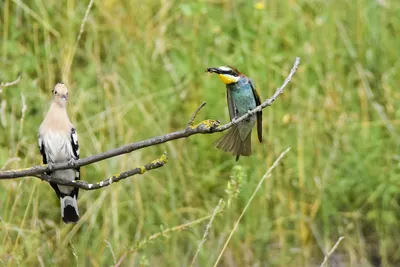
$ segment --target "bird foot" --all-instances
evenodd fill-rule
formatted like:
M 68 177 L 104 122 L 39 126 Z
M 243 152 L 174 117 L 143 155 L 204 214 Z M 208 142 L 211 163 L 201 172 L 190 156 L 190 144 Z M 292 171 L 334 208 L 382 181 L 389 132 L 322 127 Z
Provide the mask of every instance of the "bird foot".
M 76 163 L 76 159 L 75 158 L 71 158 L 68 162 L 68 164 L 72 166 L 73 167 L 75 167 Z
M 235 117 L 231 120 L 232 124 L 236 125 L 234 124 L 237 124 L 237 120 L 239 119 Z
M 49 171 L 52 171 L 54 168 L 54 164 L 49 162 L 47 165 L 49 169 Z
M 252 115 L 252 111 L 250 109 L 249 111 L 248 109 L 247 114 Z

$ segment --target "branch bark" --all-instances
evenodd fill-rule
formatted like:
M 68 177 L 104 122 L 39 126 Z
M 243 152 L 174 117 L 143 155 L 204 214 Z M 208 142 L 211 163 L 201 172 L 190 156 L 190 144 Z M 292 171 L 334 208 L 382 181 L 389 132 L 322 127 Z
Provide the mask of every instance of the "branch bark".
M 30 176 L 34 176 L 46 181 L 50 181 L 57 184 L 73 186 L 89 190 L 101 188 L 100 183 L 106 183 L 109 179 L 103 181 L 98 183 L 90 184 L 82 181 L 68 182 L 46 176 L 45 173 L 53 171 L 79 167 L 84 166 L 110 158 L 114 157 L 147 147 L 165 143 L 177 139 L 185 138 L 197 134 L 208 134 L 225 131 L 237 123 L 245 119 L 259 111 L 271 105 L 284 90 L 289 83 L 296 72 L 300 62 L 300 58 L 297 57 L 291 70 L 281 87 L 277 88 L 273 96 L 263 102 L 263 103 L 236 120 L 223 125 L 222 126 L 218 120 L 205 120 L 195 125 L 193 125 L 194 120 L 200 110 L 204 107 L 205 103 L 202 103 L 193 114 L 188 123 L 185 129 L 159 136 L 122 146 L 108 151 L 71 162 L 35 166 L 33 167 L 22 169 L 4 171 L 0 172 L 0 179 L 11 179 Z M 92 185 L 91 189 L 88 185 Z M 138 169 L 138 168 L 131 170 L 132 171 Z M 114 179 L 121 180 L 116 178 Z
M 115 175 L 102 181 L 94 183 L 90 183 L 80 180 L 75 180 L 71 181 L 55 178 L 52 177 L 46 174 L 38 174 L 33 176 L 45 181 L 55 183 L 61 185 L 71 186 L 86 190 L 93 190 L 102 188 L 111 185 L 111 184 L 135 175 L 139 174 L 143 174 L 147 171 L 159 168 L 163 166 L 167 163 L 168 159 L 167 155 L 165 152 L 161 157 L 145 165 L 137 167 L 131 170 L 126 171 Z

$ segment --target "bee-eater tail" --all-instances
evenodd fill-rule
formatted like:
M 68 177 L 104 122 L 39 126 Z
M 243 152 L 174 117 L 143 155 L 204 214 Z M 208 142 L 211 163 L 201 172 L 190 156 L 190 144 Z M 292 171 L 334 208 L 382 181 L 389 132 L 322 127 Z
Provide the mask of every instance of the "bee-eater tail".
M 65 223 L 76 223 L 79 219 L 79 213 L 77 205 L 77 200 L 75 195 L 72 196 L 74 197 L 68 196 L 64 196 L 60 198 L 61 206 L 61 212 L 62 218 Z
M 239 156 L 247 156 L 251 155 L 252 151 L 251 150 L 251 132 L 248 134 L 244 141 L 241 140 L 240 134 L 237 126 L 235 124 L 227 133 L 213 143 L 213 146 L 220 149 L 225 151 L 226 152 L 231 152 L 235 157 L 236 155 L 236 162 L 239 158 Z

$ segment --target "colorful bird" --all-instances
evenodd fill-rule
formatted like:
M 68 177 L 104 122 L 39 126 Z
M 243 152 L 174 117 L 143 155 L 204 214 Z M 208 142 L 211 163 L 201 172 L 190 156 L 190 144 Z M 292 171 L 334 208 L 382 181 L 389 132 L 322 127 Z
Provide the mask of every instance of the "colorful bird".
M 67 162 L 73 162 L 79 158 L 79 150 L 78 137 L 74 126 L 70 121 L 66 110 L 66 106 L 68 98 L 68 88 L 62 83 L 57 83 L 52 91 L 53 99 L 47 114 L 40 126 L 38 140 L 40 151 L 42 155 L 44 164 L 49 164 Z M 66 223 L 76 223 L 79 219 L 79 213 L 77 205 L 78 192 L 78 188 L 50 183 L 60 200 L 61 204 L 61 210 L 62 220 Z M 58 170 L 46 174 L 54 178 L 62 179 L 71 181 L 80 179 L 80 167 L 72 169 Z
M 237 68 L 222 66 L 218 67 L 209 68 L 205 71 L 212 73 L 216 73 L 227 88 L 227 100 L 230 118 L 233 121 L 247 113 L 250 110 L 261 104 L 259 93 L 257 91 L 254 82 L 236 69 Z M 251 132 L 257 120 L 257 130 L 259 142 L 262 142 L 262 111 L 260 111 L 244 120 L 239 122 L 231 127 L 227 134 L 226 134 L 214 142 L 213 145 L 218 148 L 231 153 L 236 156 L 236 160 L 238 160 L 240 156 L 248 156 L 252 154 L 251 145 Z

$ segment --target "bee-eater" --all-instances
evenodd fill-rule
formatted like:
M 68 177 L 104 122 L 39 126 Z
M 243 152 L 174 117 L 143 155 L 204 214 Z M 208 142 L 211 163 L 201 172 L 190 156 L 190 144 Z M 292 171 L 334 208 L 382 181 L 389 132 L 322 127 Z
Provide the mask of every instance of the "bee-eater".
M 57 83 L 52 92 L 53 96 L 53 100 L 45 118 L 40 126 L 38 140 L 40 151 L 42 155 L 44 164 L 53 163 L 69 162 L 79 159 L 79 150 L 78 137 L 75 128 L 68 118 L 66 108 L 68 96 L 68 88 L 62 83 Z M 50 183 L 60 200 L 61 206 L 61 212 L 62 220 L 66 223 L 76 223 L 79 219 L 79 213 L 77 205 L 78 192 L 78 188 Z M 80 179 L 80 167 L 71 169 L 58 170 L 48 173 L 51 177 L 72 181 Z
M 212 73 L 216 73 L 227 88 L 227 100 L 230 118 L 233 121 L 247 113 L 250 110 L 261 104 L 260 97 L 254 82 L 236 69 L 237 68 L 223 66 L 219 67 L 208 68 L 206 71 Z M 251 132 L 257 120 L 257 130 L 259 142 L 262 142 L 262 111 L 260 111 L 255 114 L 242 121 L 232 126 L 226 134 L 214 142 L 213 145 L 218 148 L 231 153 L 236 156 L 236 162 L 240 156 L 248 156 L 252 154 L 251 145 Z

